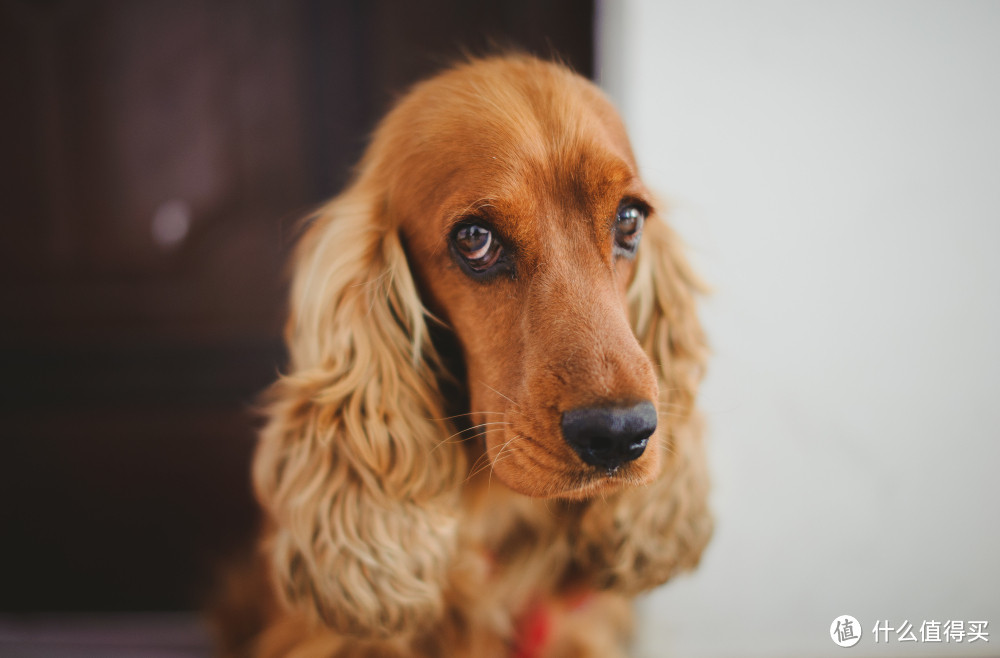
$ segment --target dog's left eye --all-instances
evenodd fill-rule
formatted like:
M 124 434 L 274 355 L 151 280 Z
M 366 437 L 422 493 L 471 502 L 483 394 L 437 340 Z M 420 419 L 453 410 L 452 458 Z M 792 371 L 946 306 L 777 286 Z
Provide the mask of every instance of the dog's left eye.
M 468 267 L 475 274 L 485 273 L 498 262 L 503 252 L 501 245 L 490 230 L 478 224 L 463 224 L 456 228 L 452 235 L 452 242 L 454 249 Z
M 620 206 L 617 212 L 615 227 L 615 250 L 623 255 L 630 256 L 634 255 L 641 237 L 642 228 L 647 214 L 646 210 L 639 205 L 632 203 L 627 203 Z

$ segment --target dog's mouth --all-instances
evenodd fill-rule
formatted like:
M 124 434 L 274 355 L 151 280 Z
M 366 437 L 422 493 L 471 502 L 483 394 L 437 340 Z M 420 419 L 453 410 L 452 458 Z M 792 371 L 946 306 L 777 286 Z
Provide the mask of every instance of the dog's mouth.
M 494 430 L 486 433 L 485 450 L 470 470 L 470 477 L 487 473 L 514 491 L 531 497 L 577 499 L 589 498 L 632 486 L 638 486 L 649 482 L 654 475 L 658 460 L 654 459 L 655 447 L 650 446 L 649 453 L 633 461 L 608 466 L 585 463 L 566 446 L 561 436 L 552 437 L 547 441 L 536 436 L 520 432 L 510 425 L 502 425 Z

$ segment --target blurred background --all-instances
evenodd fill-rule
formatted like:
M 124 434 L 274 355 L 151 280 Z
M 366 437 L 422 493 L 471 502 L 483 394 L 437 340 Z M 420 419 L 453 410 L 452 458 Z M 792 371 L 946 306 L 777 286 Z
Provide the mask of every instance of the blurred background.
M 878 619 L 891 625 L 952 620 L 1000 622 L 999 406 L 1000 310 L 1000 123 L 1000 3 L 966 1 L 796 2 L 586 1 L 425 2 L 0 0 L 0 221 L 0 442 L 0 656 L 208 656 L 208 635 L 195 614 L 216 561 L 253 536 L 256 520 L 248 478 L 256 397 L 283 366 L 284 263 L 299 218 L 341 188 L 371 129 L 397 93 L 461 54 L 514 44 L 543 56 L 557 53 L 605 88 L 624 113 L 646 181 L 671 199 L 671 218 L 715 292 L 702 307 L 715 354 L 701 399 L 709 421 L 718 533 L 699 570 L 644 599 L 636 656 L 822 656 L 840 652 L 828 632 L 837 615 L 853 614 L 865 630 L 854 656 L 1000 656 L 996 643 L 875 642 L 870 631 Z
M 468 52 L 517 45 L 546 57 L 559 52 L 585 76 L 593 73 L 593 5 L 581 0 L 513 0 L 500 3 L 289 0 L 0 1 L 0 158 L 0 371 L 4 375 L 0 400 L 0 655 L 122 655 L 205 654 L 204 630 L 189 613 L 202 603 L 215 562 L 252 538 L 257 520 L 248 477 L 256 424 L 251 407 L 285 362 L 280 336 L 285 310 L 284 264 L 299 219 L 342 187 L 379 117 L 407 86 Z
M 640 655 L 700 657 L 889 656 L 1000 656 L 1000 628 L 987 642 L 920 642 L 922 622 L 987 621 L 1000 627 L 1000 358 L 1000 87 L 1000 2 L 957 2 L 607 1 L 598 37 L 600 77 L 623 111 L 646 180 L 673 203 L 671 220 L 688 243 L 694 262 L 715 291 L 702 308 L 714 354 L 700 400 L 708 420 L 717 532 L 698 572 L 660 589 L 645 602 Z M 834 645 L 828 633 L 836 617 L 855 616 L 864 629 L 860 642 L 849 649 Z M 900 640 L 907 632 L 872 635 L 876 622 L 899 630 L 909 621 L 915 641 Z

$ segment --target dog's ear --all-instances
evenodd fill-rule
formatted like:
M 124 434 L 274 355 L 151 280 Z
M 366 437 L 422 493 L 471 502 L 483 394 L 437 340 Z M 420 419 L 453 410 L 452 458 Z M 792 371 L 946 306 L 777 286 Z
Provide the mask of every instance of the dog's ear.
M 257 495 L 270 517 L 269 553 L 276 588 L 286 604 L 315 612 L 323 622 L 345 634 L 373 637 L 424 629 L 442 613 L 445 571 L 455 551 L 458 491 L 464 469 L 463 453 L 443 440 L 449 435 L 436 380 L 436 358 L 426 330 L 424 312 L 397 232 L 384 219 L 384 202 L 373 184 L 362 179 L 318 213 L 304 234 L 294 256 L 290 316 L 285 331 L 291 359 L 290 372 L 273 386 L 267 411 L 269 417 L 255 457 L 254 479 Z
M 705 338 L 696 311 L 695 297 L 704 288 L 689 266 L 677 236 L 661 218 L 653 214 L 646 223 L 638 252 L 635 275 L 628 292 L 630 320 L 636 335 L 657 370 L 660 392 L 658 433 L 664 466 L 658 478 L 648 485 L 628 489 L 605 501 L 593 501 L 581 517 L 576 558 L 598 585 L 632 594 L 659 585 L 681 570 L 695 567 L 712 533 L 712 520 L 707 506 L 708 480 L 700 420 L 694 405 L 707 354 Z
M 636 335 L 657 369 L 661 390 L 661 417 L 666 413 L 672 424 L 685 421 L 691 417 L 708 353 L 704 334 L 697 314 L 696 295 L 705 292 L 705 287 L 694 273 L 686 258 L 681 241 L 660 215 L 653 214 L 644 227 L 637 257 L 636 272 L 628 292 L 630 320 Z

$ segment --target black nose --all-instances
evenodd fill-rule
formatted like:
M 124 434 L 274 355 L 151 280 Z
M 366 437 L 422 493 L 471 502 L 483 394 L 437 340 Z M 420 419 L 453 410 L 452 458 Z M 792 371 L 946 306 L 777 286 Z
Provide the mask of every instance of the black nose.
M 614 469 L 641 456 L 645 449 L 649 438 L 657 427 L 657 413 L 653 403 L 644 401 L 628 407 L 583 407 L 564 412 L 561 423 L 564 438 L 585 463 L 605 469 Z

